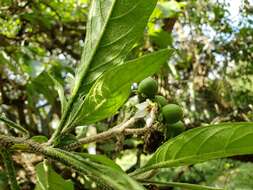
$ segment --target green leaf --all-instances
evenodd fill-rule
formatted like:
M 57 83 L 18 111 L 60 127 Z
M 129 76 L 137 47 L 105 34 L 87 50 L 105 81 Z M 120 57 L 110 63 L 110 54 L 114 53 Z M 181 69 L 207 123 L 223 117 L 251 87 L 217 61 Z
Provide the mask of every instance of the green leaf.
M 34 101 L 35 97 L 39 98 L 38 95 L 42 93 L 45 98 L 51 104 L 53 104 L 54 103 L 57 96 L 57 93 L 54 88 L 54 83 L 46 71 L 45 71 L 40 74 L 40 75 L 33 79 L 31 81 L 27 86 L 27 90 L 29 93 L 30 99 Z
M 10 149 L 11 150 L 15 150 L 13 151 L 17 150 L 21 151 L 25 151 L 29 150 L 29 146 L 26 144 L 15 144 L 11 146 Z
M 12 156 L 10 151 L 9 149 L 5 149 L 5 146 L 4 149 L 0 149 L 0 154 L 2 158 L 3 159 L 1 159 L 4 165 L 4 171 L 6 171 L 8 179 L 8 183 L 9 183 L 10 190 L 20 190 L 20 188 L 17 182 L 16 175 L 17 177 L 16 173 L 13 160 L 12 161 Z
M 127 99 L 129 97 L 131 84 L 135 82 L 138 82 L 147 77 L 153 74 L 158 71 L 162 64 L 164 64 L 173 50 L 165 49 L 147 55 L 135 60 L 130 61 L 118 66 L 113 69 L 108 71 L 101 77 L 97 80 L 84 100 L 85 101 L 81 100 L 75 105 L 79 107 L 76 108 L 76 112 L 72 112 L 70 117 L 69 124 L 74 126 L 93 123 L 113 115 L 123 104 Z
M 80 156 L 79 154 L 70 152 L 55 148 L 48 147 L 44 149 L 43 153 L 49 157 L 53 158 L 78 171 L 83 174 L 88 176 L 99 183 L 99 184 L 103 184 L 105 187 L 109 187 L 113 189 L 122 190 L 130 189 L 133 190 L 144 190 L 144 187 L 126 174 L 118 169 L 116 169 L 113 167 L 107 165 L 94 162 L 91 161 L 90 157 L 85 158 L 84 155 Z
M 177 187 L 189 190 L 223 190 L 223 188 L 218 188 L 206 186 L 193 184 L 186 183 L 174 182 L 166 182 L 154 181 L 146 180 L 142 180 L 140 181 L 144 184 L 154 184 L 159 186 L 168 187 Z
M 129 0 L 125 1 L 119 0 L 92 0 L 88 19 L 86 37 L 81 63 L 79 66 L 76 78 L 76 83 L 73 92 L 73 94 L 77 93 L 82 87 L 87 93 L 91 86 L 99 76 L 107 70 L 113 68 L 114 66 L 122 63 L 134 45 L 142 35 L 145 27 L 152 12 L 155 7 L 157 0 Z
M 78 141 L 75 135 L 71 134 L 66 134 L 62 135 L 57 138 L 57 142 L 55 144 L 56 147 L 63 147 L 72 143 L 77 143 Z
M 84 109 L 82 106 L 74 105 L 79 99 L 84 97 L 87 93 L 92 94 L 98 86 L 93 87 L 92 93 L 90 89 L 98 78 L 102 76 L 106 71 L 110 70 L 119 65 L 124 63 L 127 56 L 142 35 L 149 18 L 156 5 L 157 0 L 129 0 L 125 1 L 119 0 L 92 0 L 89 11 L 84 48 L 80 64 L 78 68 L 73 89 L 69 100 L 58 127 L 50 139 L 50 143 L 54 141 L 57 136 L 62 132 L 70 129 L 69 125 L 73 126 L 71 122 L 68 122 L 76 119 L 76 115 L 80 113 L 80 108 Z M 116 96 L 119 100 L 114 99 L 117 103 L 108 114 L 108 116 L 112 115 L 119 106 L 119 102 L 123 100 L 121 96 Z M 104 113 L 99 113 L 98 111 L 99 117 L 95 119 L 98 120 L 102 119 L 105 117 Z M 90 103 L 91 96 L 85 101 Z M 95 118 L 90 118 L 89 122 L 94 121 Z M 105 111 L 104 103 L 101 110 Z M 84 101 L 79 101 L 78 104 L 81 103 Z M 68 117 L 72 114 L 72 118 Z M 126 95 L 124 93 L 124 100 Z
M 67 102 L 66 98 L 64 94 L 64 89 L 60 82 L 52 75 L 50 73 L 49 76 L 52 80 L 54 82 L 54 86 L 57 92 L 58 92 L 59 100 L 60 98 L 61 108 L 61 112 L 62 114 L 66 106 Z
M 150 38 L 151 42 L 158 46 L 160 48 L 166 48 L 172 46 L 173 39 L 172 38 L 171 33 L 169 33 L 163 30 L 157 30 L 159 31 L 155 31 L 150 34 Z
M 136 175 L 157 168 L 163 168 L 170 167 L 193 164 L 209 160 L 214 159 L 238 155 L 253 154 L 253 123 L 249 122 L 242 122 L 240 123 L 225 123 L 216 125 L 212 125 L 204 127 L 196 128 L 185 132 L 175 138 L 168 141 L 161 146 L 155 153 L 146 165 L 142 168 L 131 174 Z
M 85 157 L 83 158 L 87 158 L 94 162 L 96 162 L 107 166 L 115 169 L 119 171 L 123 172 L 122 168 L 113 161 L 107 157 L 103 155 L 94 155 L 86 153 L 81 153 L 78 155 Z
M 174 1 L 163 2 L 159 2 L 157 5 L 158 8 L 161 12 L 161 17 L 164 18 L 173 18 L 177 16 L 181 11 L 181 7 L 185 6 L 185 4 L 183 4 L 173 0 Z
M 28 75 L 32 78 L 35 78 L 39 76 L 44 70 L 44 66 L 41 62 L 33 60 L 28 60 L 27 59 L 26 64 L 22 64 L 21 66 L 23 71 L 28 74 L 30 74 Z
M 1 115 L 0 116 L 0 121 L 4 122 L 7 126 L 15 129 L 22 133 L 26 136 L 29 137 L 29 131 L 28 131 L 23 127 L 16 123 Z
M 4 190 L 8 189 L 8 180 L 7 175 L 4 171 L 0 171 L 0 190 Z
M 38 143 L 44 143 L 48 141 L 48 138 L 46 136 L 40 135 L 36 135 L 38 136 L 34 136 L 30 139 Z
M 37 181 L 35 190 L 74 190 L 74 186 L 72 182 L 69 180 L 65 180 L 58 174 L 52 169 L 52 167 L 45 162 L 40 162 L 36 167 L 36 177 Z

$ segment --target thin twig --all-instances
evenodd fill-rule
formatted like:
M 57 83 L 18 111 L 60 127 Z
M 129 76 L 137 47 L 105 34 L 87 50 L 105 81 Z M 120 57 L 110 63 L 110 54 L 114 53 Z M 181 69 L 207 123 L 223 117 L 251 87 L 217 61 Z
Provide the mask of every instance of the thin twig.
M 16 123 L 1 115 L 0 116 L 0 121 L 4 122 L 8 127 L 14 128 L 18 130 L 19 132 L 24 133 L 22 134 L 26 137 L 29 137 L 29 132 L 23 127 Z
M 137 120 L 139 120 L 139 118 L 133 117 L 128 120 L 127 121 L 112 128 L 107 131 L 91 136 L 80 139 L 79 138 L 79 142 L 75 143 L 73 143 L 64 147 L 62 149 L 73 150 L 77 148 L 80 147 L 84 144 L 88 144 L 94 142 L 98 142 L 106 140 L 111 138 L 119 134 L 127 135 L 134 134 L 141 135 L 139 134 L 144 134 L 151 129 L 152 126 L 154 122 L 155 121 L 157 108 L 155 107 L 153 107 L 150 112 L 150 117 L 146 122 L 146 126 L 143 128 L 127 129 L 131 127 L 132 127 Z
M 87 137 L 79 140 L 80 143 L 83 144 L 87 144 L 96 141 L 100 141 L 111 138 L 111 137 L 121 133 L 127 128 L 133 125 L 137 120 L 137 119 L 133 117 L 133 118 L 130 119 L 122 124 L 118 125 L 107 131 L 100 133 L 96 135 Z
M 143 127 L 145 128 L 140 128 L 130 129 L 126 129 L 123 131 L 124 135 L 133 135 L 134 134 L 139 135 L 143 134 L 151 128 L 148 127 Z
M 94 142 L 103 141 L 109 139 L 118 134 L 123 133 L 123 131 L 127 128 L 131 127 L 138 119 L 134 117 L 132 117 L 132 118 L 128 120 L 122 124 L 116 126 L 112 128 L 107 131 L 91 136 L 90 136 L 83 138 L 79 139 L 79 142 L 68 145 L 63 148 L 65 149 L 72 150 L 77 148 L 83 145 L 84 144 L 88 144 Z

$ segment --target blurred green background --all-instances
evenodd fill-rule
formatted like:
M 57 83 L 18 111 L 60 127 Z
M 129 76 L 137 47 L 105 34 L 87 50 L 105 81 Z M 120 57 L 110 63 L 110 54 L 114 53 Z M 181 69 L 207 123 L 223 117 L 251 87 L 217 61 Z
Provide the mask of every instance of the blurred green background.
M 173 56 L 155 77 L 159 83 L 159 93 L 167 98 L 171 102 L 175 102 L 181 105 L 184 109 L 185 114 L 184 121 L 188 129 L 211 123 L 218 123 L 228 121 L 252 121 L 253 117 L 253 0 L 202 0 L 172 1 L 160 0 L 141 39 L 134 47 L 128 58 L 131 59 L 156 50 L 168 47 L 175 49 Z M 53 82 L 48 73 L 54 75 L 56 79 L 66 87 L 65 92 L 69 93 L 73 82 L 74 70 L 80 59 L 83 43 L 84 45 L 89 0 L 0 0 L 0 112 L 4 112 L 7 117 L 27 127 L 32 134 L 49 136 L 59 121 L 60 115 L 60 105 Z M 167 181 L 176 181 L 225 187 L 237 190 L 248 190 L 253 189 L 253 157 L 249 156 L 229 159 L 216 160 L 191 166 L 165 170 L 155 178 Z M 146 153 L 140 152 L 143 143 L 133 138 L 127 138 L 121 150 L 117 148 L 118 144 L 113 140 L 97 145 L 97 152 L 105 154 L 114 159 L 125 169 L 132 169 L 141 159 L 141 164 L 145 163 Z M 15 159 L 18 169 L 18 173 L 23 189 L 31 189 L 34 185 L 34 178 L 33 171 L 22 166 L 25 158 Z M 121 120 L 121 116 L 129 112 L 129 105 L 125 105 L 116 116 L 99 123 L 95 124 L 98 132 L 104 131 Z M 4 183 L 6 179 L 3 170 L 0 174 L 0 188 L 5 189 Z M 0 133 L 10 129 L 0 125 Z M 30 164 L 37 163 L 40 158 L 34 158 Z M 8 133 L 15 134 L 11 129 Z

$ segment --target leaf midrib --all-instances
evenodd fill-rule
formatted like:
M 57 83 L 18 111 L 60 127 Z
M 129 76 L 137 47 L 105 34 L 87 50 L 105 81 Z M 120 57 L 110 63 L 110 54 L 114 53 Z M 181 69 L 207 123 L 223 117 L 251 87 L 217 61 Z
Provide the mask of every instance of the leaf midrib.
M 118 0 L 114 0 L 112 3 L 111 8 L 107 17 L 105 20 L 105 24 L 103 25 L 102 30 L 99 36 L 96 44 L 94 49 L 93 50 L 89 60 L 85 63 L 87 63 L 87 65 L 82 71 L 81 69 L 80 77 L 78 79 L 77 83 L 74 88 L 73 91 L 73 95 L 71 96 L 77 96 L 83 80 L 88 72 L 89 69 L 92 61 L 96 53 L 100 43 L 103 37 L 111 17 L 113 10 L 114 12 L 115 5 L 117 1 Z M 81 63 L 82 65 L 83 60 L 82 58 Z M 92 0 L 95 1 L 97 0 Z
M 80 74 L 78 75 L 77 73 L 78 79 L 77 77 L 77 82 L 74 87 L 70 100 L 69 105 L 73 105 L 78 95 L 79 90 L 82 84 L 83 80 L 88 72 L 89 69 L 92 61 L 96 53 L 100 43 L 103 37 L 109 21 L 115 6 L 117 0 L 114 0 L 112 3 L 111 8 L 103 26 L 97 42 L 88 61 L 86 63 L 88 64 L 84 67 L 85 68 L 80 70 Z M 68 126 L 64 126 L 67 120 L 68 119 L 64 118 L 64 121 L 60 127 L 59 125 L 59 128 L 63 127 L 62 132 L 67 130 Z M 68 106 L 66 112 L 66 113 L 69 113 L 72 108 L 70 107 L 72 106 Z M 81 64 L 83 63 L 83 57 L 82 55 Z M 79 107 L 77 112 L 80 111 L 81 107 Z M 88 38 L 86 42 L 87 44 L 88 42 Z M 95 1 L 97 0 L 92 0 Z M 67 115 L 69 114 L 65 114 Z M 92 19 L 91 20 L 92 22 Z M 84 52 L 83 53 L 84 55 Z
M 230 149 L 229 151 L 224 150 L 208 153 L 201 154 L 192 156 L 187 156 L 183 158 L 179 159 L 175 159 L 166 161 L 160 161 L 159 163 L 153 164 L 149 166 L 144 166 L 144 167 L 139 169 L 132 173 L 131 174 L 130 176 L 133 176 L 141 174 L 154 169 L 165 168 L 173 167 L 197 163 L 213 159 L 228 157 L 238 155 L 252 154 L 253 152 L 253 146 L 248 146 L 250 147 L 243 147 Z M 191 160 L 194 160 L 192 163 Z

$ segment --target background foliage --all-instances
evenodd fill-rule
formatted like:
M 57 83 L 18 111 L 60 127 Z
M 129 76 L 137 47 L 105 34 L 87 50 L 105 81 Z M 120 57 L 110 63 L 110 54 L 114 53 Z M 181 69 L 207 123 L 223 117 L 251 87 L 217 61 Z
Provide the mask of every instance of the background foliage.
M 204 0 L 190 0 L 183 2 L 161 0 L 150 19 L 148 26 L 140 41 L 136 43 L 128 59 L 136 58 L 149 52 L 167 47 L 173 47 L 175 51 L 171 59 L 156 76 L 159 82 L 159 93 L 167 97 L 170 102 L 175 102 L 184 107 L 185 116 L 184 121 L 188 129 L 208 123 L 216 123 L 224 121 L 251 121 L 253 116 L 252 110 L 253 92 L 253 42 L 253 5 L 252 1 L 244 0 L 232 2 L 228 1 Z M 52 133 L 52 129 L 57 125 L 61 116 L 60 104 L 54 84 L 54 80 L 50 77 L 49 73 L 61 84 L 65 85 L 65 93 L 69 94 L 73 83 L 74 70 L 81 57 L 81 51 L 84 43 L 89 0 L 47 0 L 43 1 L 35 0 L 0 0 L 0 111 L 5 113 L 7 117 L 25 127 L 34 135 L 43 135 L 48 137 Z M 231 189 L 251 189 L 253 185 L 245 182 L 252 177 L 252 164 L 227 159 L 204 163 L 176 169 L 165 170 L 158 177 L 162 179 L 211 185 L 216 184 L 226 185 Z M 127 136 L 122 146 L 119 139 L 107 141 L 107 143 L 97 143 L 96 152 L 105 154 L 130 171 L 146 160 L 148 150 L 142 150 L 146 143 Z M 34 168 L 31 166 L 41 161 L 40 157 L 25 154 L 15 157 L 15 163 L 18 167 L 19 180 L 23 189 L 33 189 L 35 181 Z M 131 112 L 131 100 L 115 116 L 95 124 L 98 132 L 103 131 L 120 122 Z M 56 164 L 54 168 L 66 178 L 71 178 L 75 181 L 76 189 L 81 188 L 82 180 L 76 173 L 71 173 L 65 168 Z M 94 126 L 79 127 L 78 135 L 92 132 Z M 10 130 L 1 125 L 0 132 L 5 133 L 16 134 L 16 130 Z M 2 170 L 0 177 L 0 183 L 4 184 L 6 176 Z M 236 159 L 251 161 L 251 156 Z M 89 183 L 86 188 L 92 188 L 92 182 Z M 85 152 L 91 147 L 84 147 Z

